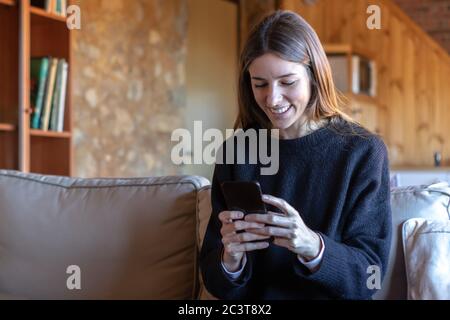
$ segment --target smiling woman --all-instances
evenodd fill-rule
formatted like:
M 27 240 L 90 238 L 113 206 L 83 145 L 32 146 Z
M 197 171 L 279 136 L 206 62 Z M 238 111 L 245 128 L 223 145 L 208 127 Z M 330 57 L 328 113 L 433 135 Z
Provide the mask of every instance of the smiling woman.
M 290 131 L 298 130 L 307 120 L 310 125 L 325 119 L 334 120 L 338 118 L 342 118 L 350 122 L 355 122 L 339 108 L 340 100 L 333 83 L 331 69 L 325 53 L 316 33 L 307 22 L 294 13 L 286 13 L 282 15 L 280 11 L 266 19 L 259 29 L 255 28 L 249 37 L 241 55 L 239 82 L 239 115 L 235 125 L 245 127 L 256 123 L 265 128 L 278 127 L 273 124 L 269 115 L 278 112 L 288 111 L 296 115 L 290 118 L 290 122 L 283 123 L 286 128 L 279 128 L 282 136 L 284 130 L 292 124 L 296 124 Z M 268 28 L 272 25 L 277 27 Z
M 334 86 L 328 61 L 316 33 L 303 18 L 289 11 L 278 11 L 263 20 L 251 33 L 241 55 L 239 85 L 239 112 L 235 126 L 248 131 L 253 128 L 279 130 L 278 147 L 279 169 L 271 175 L 261 175 L 259 169 L 264 165 L 261 158 L 258 163 L 216 164 L 212 184 L 212 212 L 201 251 L 201 269 L 206 288 L 220 299 L 369 299 L 379 287 L 369 285 L 374 278 L 380 284 L 387 266 L 391 234 L 391 214 L 389 196 L 389 163 L 385 145 L 381 139 L 356 123 L 339 109 L 339 100 Z M 251 213 L 245 215 L 239 210 L 228 208 L 220 185 L 227 181 L 256 181 L 260 184 L 263 200 L 270 208 L 265 214 Z M 233 137 L 235 151 L 244 149 L 251 156 L 251 148 Z M 262 147 L 260 137 L 257 146 Z
M 306 122 L 307 118 L 305 111 L 311 95 L 311 86 L 307 70 L 302 64 L 292 62 L 284 60 L 272 53 L 267 53 L 253 60 L 249 68 L 249 72 L 251 76 L 253 94 L 258 105 L 273 125 L 273 127 L 280 129 L 280 136 L 283 138 L 295 138 L 299 131 L 302 124 Z

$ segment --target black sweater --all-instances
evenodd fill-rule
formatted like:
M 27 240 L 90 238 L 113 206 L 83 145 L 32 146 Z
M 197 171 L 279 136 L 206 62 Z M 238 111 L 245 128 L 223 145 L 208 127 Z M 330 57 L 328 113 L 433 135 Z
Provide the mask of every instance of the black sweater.
M 337 125 L 328 125 L 304 137 L 280 141 L 279 169 L 277 174 L 269 176 L 260 175 L 260 164 L 216 164 L 212 185 L 212 215 L 208 225 L 200 257 L 201 272 L 206 288 L 216 297 L 224 299 L 370 299 L 376 289 L 368 289 L 367 282 L 372 273 L 368 267 L 372 265 L 379 266 L 383 278 L 387 266 L 390 246 L 391 220 L 389 178 L 389 167 L 386 147 L 381 139 L 358 126 L 341 122 Z M 248 260 L 241 276 L 233 281 L 223 270 L 221 264 L 222 245 L 220 231 L 221 224 L 217 215 L 226 208 L 219 183 L 229 180 L 259 181 L 263 192 L 284 199 L 299 212 L 306 225 L 311 229 L 320 233 L 324 241 L 325 249 L 319 270 L 313 273 L 301 264 L 294 253 L 273 243 L 266 249 L 247 253 Z M 349 134 L 349 128 L 355 132 Z

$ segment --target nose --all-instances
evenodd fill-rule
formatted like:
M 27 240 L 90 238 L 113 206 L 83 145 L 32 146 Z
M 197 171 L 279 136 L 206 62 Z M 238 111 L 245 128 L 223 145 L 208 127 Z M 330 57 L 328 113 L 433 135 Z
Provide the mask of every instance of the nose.
M 281 89 L 274 85 L 269 85 L 268 88 L 266 99 L 266 106 L 270 107 L 274 107 L 278 105 L 282 102 L 282 94 Z

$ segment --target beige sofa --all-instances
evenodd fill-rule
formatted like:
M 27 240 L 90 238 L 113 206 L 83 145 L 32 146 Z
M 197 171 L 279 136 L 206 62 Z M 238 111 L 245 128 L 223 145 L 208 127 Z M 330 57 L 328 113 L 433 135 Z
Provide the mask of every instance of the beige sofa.
M 402 227 L 404 222 L 412 218 L 422 218 L 447 221 L 450 219 L 450 188 L 446 182 L 428 185 L 399 187 L 391 189 L 391 202 L 393 229 L 392 240 L 389 263 L 385 278 L 380 290 L 374 295 L 374 299 L 384 300 L 385 299 L 394 300 L 407 299 L 407 281 L 402 240 Z
M 0 170 L 0 297 L 26 299 L 196 299 L 199 291 L 197 256 L 199 227 L 206 228 L 199 224 L 199 211 L 209 212 L 209 183 L 205 178 L 192 176 L 113 179 L 79 179 L 63 177 L 47 176 Z M 80 274 L 81 289 L 74 288 L 76 273 Z M 70 266 L 79 267 L 79 272 L 72 272 Z
M 211 211 L 209 180 L 194 176 L 183 176 L 113 179 L 82 179 L 39 175 L 0 170 L 0 297 L 16 299 L 183 299 L 212 298 L 201 286 L 197 262 L 198 252 Z M 392 203 L 394 230 L 392 258 L 382 289 L 375 295 L 376 299 L 406 299 L 406 280 L 398 230 L 402 222 L 410 217 L 435 216 L 448 217 L 449 187 L 437 186 L 401 188 L 392 191 Z

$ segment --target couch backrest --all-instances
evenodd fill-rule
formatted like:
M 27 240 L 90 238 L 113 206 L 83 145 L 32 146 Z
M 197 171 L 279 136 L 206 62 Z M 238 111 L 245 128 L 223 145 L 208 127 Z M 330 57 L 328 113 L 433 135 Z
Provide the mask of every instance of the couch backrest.
M 407 284 L 403 250 L 402 243 L 402 226 L 405 221 L 411 218 L 421 218 L 443 220 L 448 220 L 450 217 L 449 204 L 450 206 L 450 186 L 445 182 L 428 185 L 399 187 L 391 189 L 391 205 L 393 230 L 391 247 L 389 263 L 385 278 L 381 289 L 374 295 L 374 299 L 393 299 L 398 300 L 403 299 L 407 299 Z
M 196 297 L 198 286 L 196 258 L 198 246 L 199 208 L 209 201 L 209 181 L 203 177 L 185 176 L 115 179 L 82 179 L 31 174 L 0 170 L 0 296 L 13 298 L 100 299 L 188 299 Z M 78 266 L 81 273 L 81 289 L 69 290 L 67 285 L 77 285 Z M 68 273 L 68 268 L 73 265 L 77 267 Z

